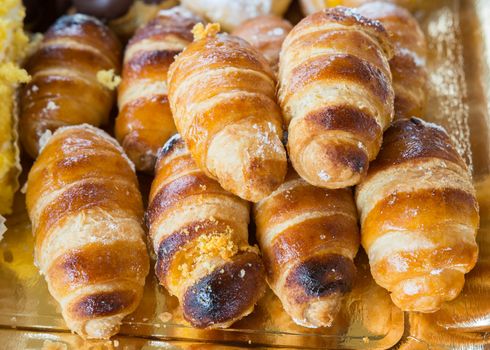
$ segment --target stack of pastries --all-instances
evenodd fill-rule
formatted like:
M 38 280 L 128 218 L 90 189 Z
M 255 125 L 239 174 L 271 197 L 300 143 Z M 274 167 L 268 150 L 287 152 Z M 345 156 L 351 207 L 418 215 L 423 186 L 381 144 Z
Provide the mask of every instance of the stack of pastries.
M 478 252 L 475 236 L 479 225 L 479 211 L 469 170 L 444 129 L 423 120 L 427 79 L 425 36 L 411 13 L 393 1 L 357 1 L 358 9 L 339 7 L 328 8 L 329 2 L 303 1 L 304 11 L 313 13 L 294 26 L 281 17 L 290 1 L 226 2 L 181 1 L 184 5 L 155 13 L 153 19 L 138 28 L 124 49 L 116 35 L 101 20 L 82 13 L 63 16 L 45 33 L 44 40 L 24 65 L 32 78 L 20 91 L 20 135 L 24 149 L 35 160 L 28 176 L 26 202 L 36 240 L 35 260 L 70 329 L 87 338 L 107 338 L 117 333 L 124 317 L 135 310 L 141 300 L 150 260 L 145 241 L 156 258 L 154 271 L 160 284 L 179 300 L 184 319 L 197 328 L 223 328 L 250 314 L 269 285 L 296 324 L 312 328 L 333 326 L 344 299 L 356 283 L 355 258 L 361 244 L 368 256 L 374 280 L 390 292 L 393 302 L 404 311 L 435 312 L 444 302 L 456 298 L 464 285 L 464 276 L 476 263 Z M 154 175 L 145 214 L 136 172 Z M 203 23 L 207 19 L 220 21 L 232 34 L 221 32 L 220 23 Z M 257 247 L 248 226 L 253 218 Z M 114 138 L 110 136 L 115 114 Z M 212 8 L 222 3 L 221 12 Z

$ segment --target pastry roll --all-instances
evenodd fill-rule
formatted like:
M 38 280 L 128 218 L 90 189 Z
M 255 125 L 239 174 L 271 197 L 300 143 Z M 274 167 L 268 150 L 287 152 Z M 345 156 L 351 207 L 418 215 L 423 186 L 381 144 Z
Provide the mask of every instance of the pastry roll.
M 275 81 L 274 74 L 265 58 L 243 39 L 230 35 L 215 33 L 220 30 L 218 25 L 214 24 L 206 27 L 198 26 L 195 31 L 196 39 L 176 59 L 169 69 L 169 101 L 176 125 L 198 166 L 210 177 L 218 180 L 223 188 L 247 200 L 256 202 L 269 194 L 283 182 L 287 167 L 286 154 L 281 141 L 282 135 L 282 118 L 280 109 L 275 100 Z
M 141 300 L 145 279 L 149 270 L 149 261 L 144 239 L 142 200 L 133 166 L 116 141 L 100 130 L 88 125 L 61 127 L 49 140 L 31 169 L 28 179 L 26 202 L 36 240 L 35 245 L 35 261 L 46 280 L 50 293 L 61 306 L 62 314 L 69 328 L 85 338 L 108 338 L 117 333 L 123 317 L 134 311 Z
M 376 160 L 372 164 L 367 178 L 358 186 L 356 196 L 357 205 L 361 218 L 361 232 L 362 244 L 368 254 L 372 273 L 377 283 L 391 292 L 392 301 L 404 311 L 432 312 L 438 310 L 443 302 L 456 298 L 464 285 L 464 274 L 470 271 L 477 261 L 478 249 L 475 238 L 479 223 L 478 206 L 473 185 L 466 166 L 454 147 L 444 129 L 416 118 L 397 120 L 386 133 L 382 149 Z
M 352 7 L 350 8 L 358 7 L 367 3 L 381 1 L 379 0 L 299 0 L 302 11 L 305 15 L 309 15 L 313 13 L 324 9 L 330 7 L 341 6 Z M 425 1 L 421 0 L 380 0 L 383 2 L 388 3 L 392 3 L 405 8 L 411 11 L 416 10 Z
M 159 12 L 158 16 L 146 26 L 139 29 L 126 48 L 121 84 L 118 91 L 119 116 L 116 120 L 115 127 L 116 137 L 136 166 L 137 170 L 152 172 L 154 167 L 157 151 L 176 131 L 168 102 L 166 81 L 168 69 L 174 58 L 178 54 L 193 40 L 191 29 L 200 20 L 182 7 L 172 9 Z
M 333 190 L 316 188 L 299 177 L 294 171 L 290 170 L 284 184 L 270 195 L 254 206 L 257 239 L 263 255 L 267 273 L 267 280 L 271 288 L 281 300 L 285 310 L 298 325 L 309 327 L 331 326 L 334 319 L 340 308 L 344 295 L 352 289 L 356 271 L 353 260 L 359 247 L 359 235 L 357 223 L 357 213 L 351 189 L 337 189 Z
M 359 7 L 358 10 L 363 16 L 380 21 L 387 31 L 394 46 L 394 55 L 390 62 L 391 71 L 393 76 L 393 86 L 395 93 L 395 118 L 412 117 L 423 117 L 425 108 L 427 92 L 427 77 L 426 64 L 427 50 L 425 36 L 420 27 L 416 19 L 404 8 L 384 2 L 373 2 Z
M 34 158 L 38 155 L 40 138 L 47 131 L 53 131 L 62 126 L 86 123 L 98 126 L 106 124 L 114 101 L 115 93 L 96 78 L 100 70 L 118 72 L 121 47 L 117 39 L 98 19 L 80 14 L 61 17 L 46 33 L 40 47 L 28 60 L 26 68 L 32 77 L 31 81 L 26 85 L 21 93 L 20 138 L 25 149 Z
M 232 33 L 234 35 L 242 38 L 246 40 L 262 53 L 269 62 L 274 72 L 278 72 L 279 56 L 282 44 L 286 36 L 292 30 L 292 25 L 286 20 L 274 15 L 264 15 L 246 21 L 236 28 Z
M 224 328 L 252 312 L 256 303 L 265 290 L 264 268 L 257 250 L 248 245 L 249 203 L 227 192 L 215 181 L 206 176 L 196 165 L 180 136 L 175 134 L 163 147 L 156 165 L 155 175 L 150 194 L 147 220 L 151 241 L 157 257 L 155 269 L 159 281 L 173 295 L 177 296 L 181 304 L 184 317 L 194 326 L 200 328 Z
M 369 162 L 375 158 L 381 145 L 383 132 L 389 125 L 393 117 L 394 92 L 392 86 L 392 78 L 388 61 L 393 54 L 387 33 L 380 23 L 363 17 L 352 9 L 338 7 L 316 13 L 302 20 L 286 37 L 281 51 L 279 77 L 279 99 L 288 128 L 288 149 L 292 165 L 301 177 L 314 186 L 334 189 L 355 185 L 366 175 Z
M 228 31 L 232 30 L 246 20 L 263 15 L 267 15 L 271 14 L 281 16 L 285 13 L 292 0 L 262 0 L 258 1 L 242 0 L 217 0 L 213 1 L 205 0 L 181 0 L 182 5 L 188 8 L 195 13 L 211 21 L 220 23 L 223 28 Z

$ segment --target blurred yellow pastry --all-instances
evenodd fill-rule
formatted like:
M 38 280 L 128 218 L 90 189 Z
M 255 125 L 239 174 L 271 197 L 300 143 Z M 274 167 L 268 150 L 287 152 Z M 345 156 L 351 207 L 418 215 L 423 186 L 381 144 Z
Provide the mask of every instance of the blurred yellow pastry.
M 20 172 L 19 151 L 17 145 L 17 136 L 16 127 L 17 121 L 16 114 L 15 93 L 16 85 L 20 82 L 24 82 L 28 80 L 28 76 L 26 72 L 18 67 L 17 63 L 21 60 L 25 51 L 28 41 L 23 31 L 23 20 L 25 13 L 21 0 L 0 0 L 0 214 L 10 214 L 14 194 L 18 187 L 18 183 L 17 178 Z

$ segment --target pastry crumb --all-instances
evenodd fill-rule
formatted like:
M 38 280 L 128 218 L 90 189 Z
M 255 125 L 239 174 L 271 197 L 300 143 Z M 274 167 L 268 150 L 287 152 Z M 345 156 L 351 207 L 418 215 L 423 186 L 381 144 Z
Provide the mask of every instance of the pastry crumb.
M 220 24 L 218 23 L 210 23 L 208 24 L 204 27 L 203 23 L 198 23 L 193 27 L 192 32 L 194 37 L 194 41 L 200 40 L 205 38 L 206 37 L 215 37 L 216 35 L 220 30 Z
M 178 270 L 180 271 L 183 278 L 188 278 L 190 275 L 189 267 L 188 264 L 184 263 L 178 266 Z
M 99 83 L 110 90 L 114 90 L 120 83 L 121 81 L 121 77 L 115 74 L 114 69 L 109 69 L 111 70 L 102 70 L 98 71 L 96 76 Z
M 115 347 L 118 347 L 119 345 L 119 341 L 118 340 L 114 340 L 114 342 L 113 342 Z
M 11 62 L 5 63 L 0 63 L 0 80 L 2 83 L 9 84 L 24 83 L 28 83 L 31 78 L 25 69 L 20 68 Z
M 362 339 L 365 344 L 369 343 L 370 341 L 371 340 L 367 337 L 363 337 L 363 339 Z
M 48 110 L 55 110 L 59 108 L 59 106 L 53 101 L 51 100 L 47 103 L 46 108 Z

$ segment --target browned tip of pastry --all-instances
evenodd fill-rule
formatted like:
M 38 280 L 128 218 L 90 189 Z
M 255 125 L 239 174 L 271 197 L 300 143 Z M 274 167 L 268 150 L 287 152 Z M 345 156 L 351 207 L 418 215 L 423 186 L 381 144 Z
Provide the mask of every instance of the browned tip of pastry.
M 172 137 L 168 139 L 164 145 L 162 146 L 158 152 L 157 157 L 158 161 L 171 154 L 174 150 L 181 149 L 185 147 L 185 143 L 179 133 L 175 133 Z
M 365 176 L 367 172 L 369 164 L 369 159 L 366 148 L 362 142 L 350 138 L 332 137 L 318 137 L 305 144 L 302 152 L 298 152 L 290 153 L 292 165 L 301 177 L 311 184 L 320 187 L 332 189 L 343 188 L 358 184 Z M 289 132 L 289 148 L 295 147 L 292 141 L 295 139 L 294 132 Z M 292 154 L 298 154 L 294 158 Z
M 184 316 L 194 327 L 203 328 L 215 328 L 228 327 L 234 322 L 249 314 L 253 309 L 255 304 L 265 291 L 264 266 L 256 253 L 247 252 L 233 257 L 232 261 L 218 268 L 188 289 L 183 298 L 183 308 Z
M 119 314 L 129 309 L 134 310 L 136 303 L 140 297 L 135 291 L 129 290 L 114 290 L 116 291 L 98 292 L 84 296 L 73 303 L 68 311 L 69 317 L 67 320 L 73 320 L 78 324 L 80 329 L 75 329 L 77 333 L 86 338 L 103 339 L 107 339 L 118 332 L 122 316 Z
M 212 23 L 206 24 L 206 26 L 203 25 L 203 23 L 198 23 L 193 27 L 192 32 L 194 36 L 194 41 L 197 41 L 203 39 L 207 37 L 215 37 L 220 30 L 220 24 L 218 23 Z
M 72 306 L 71 311 L 81 318 L 88 318 L 108 316 L 118 313 L 126 307 L 132 304 L 136 298 L 135 292 L 130 291 L 115 291 L 111 292 L 101 292 L 94 294 L 89 294 L 78 301 Z
M 175 152 L 181 152 L 186 151 L 187 148 L 185 143 L 180 134 L 176 133 L 166 141 L 164 145 L 158 150 L 156 158 L 155 167 L 155 173 L 160 169 L 166 164 L 166 159 L 171 156 Z
M 464 273 L 455 269 L 432 270 L 431 274 L 404 280 L 397 284 L 391 293 L 391 297 L 394 304 L 404 311 L 414 311 L 426 313 L 431 313 L 439 310 L 443 303 L 454 299 L 459 295 L 464 285 Z
M 208 149 L 207 170 L 216 177 L 223 188 L 237 195 L 243 199 L 253 202 L 257 202 L 264 198 L 272 192 L 283 183 L 287 170 L 286 152 L 281 140 L 277 134 L 269 131 L 254 129 L 247 126 L 235 125 L 227 128 L 215 136 Z M 223 166 L 223 159 L 227 159 L 227 167 Z
M 307 327 L 326 327 L 331 326 L 340 308 L 342 299 L 345 294 L 351 291 L 356 272 L 356 269 L 352 260 L 341 255 L 334 254 L 316 255 L 315 256 L 301 263 L 288 274 L 286 281 L 286 285 L 292 292 L 289 297 L 291 299 L 290 304 L 307 304 L 302 315 L 296 315 L 296 322 Z
M 330 295 L 336 293 L 344 294 L 350 291 L 352 287 L 353 278 L 356 270 L 352 260 L 341 255 L 333 254 L 328 254 L 311 257 L 309 260 L 303 262 L 290 273 L 287 279 L 287 284 L 296 284 L 301 287 L 308 297 L 320 297 Z M 303 297 L 299 297 L 301 300 Z

